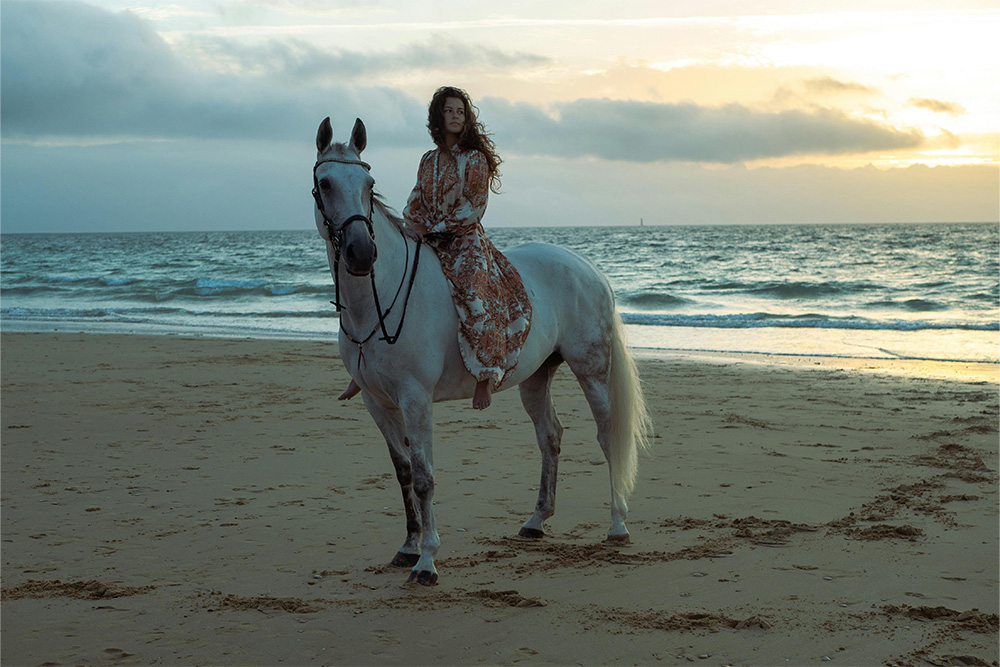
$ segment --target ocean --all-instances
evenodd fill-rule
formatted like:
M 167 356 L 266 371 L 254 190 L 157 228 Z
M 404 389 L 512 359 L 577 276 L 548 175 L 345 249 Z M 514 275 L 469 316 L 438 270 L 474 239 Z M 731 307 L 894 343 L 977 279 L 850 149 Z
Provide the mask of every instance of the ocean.
M 609 277 L 633 346 L 641 348 L 864 358 L 892 358 L 1000 362 L 1000 236 L 996 223 L 971 224 L 896 224 L 529 228 L 487 228 L 488 234 L 501 250 L 526 242 L 539 241 L 564 245 L 588 257 Z M 220 336 L 335 339 L 338 325 L 324 246 L 314 229 L 306 231 L 1 235 L 0 249 L 0 325 L 6 331 L 82 331 L 128 333 L 180 333 Z

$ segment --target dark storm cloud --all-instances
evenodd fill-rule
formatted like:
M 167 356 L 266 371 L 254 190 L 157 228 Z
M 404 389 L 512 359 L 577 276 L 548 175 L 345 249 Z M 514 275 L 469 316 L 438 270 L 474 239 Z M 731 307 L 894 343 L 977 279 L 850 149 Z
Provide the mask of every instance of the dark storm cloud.
M 961 104 L 933 99 L 923 98 L 911 98 L 908 103 L 912 106 L 929 110 L 936 113 L 942 113 L 955 116 L 966 114 L 966 110 Z
M 490 98 L 482 104 L 500 143 L 520 153 L 564 157 L 590 157 L 641 162 L 680 161 L 734 163 L 757 159 L 810 154 L 830 155 L 914 148 L 925 143 L 925 137 L 917 131 L 903 131 L 867 120 L 858 120 L 830 110 L 765 112 L 734 104 L 718 107 L 706 107 L 693 104 L 668 104 L 607 100 L 581 100 L 556 106 L 558 116 L 554 117 L 535 106 Z
M 384 126 L 387 137 L 396 142 L 418 141 L 423 138 L 424 103 L 391 88 L 327 85 L 295 88 L 233 75 L 225 75 L 197 70 L 178 58 L 169 46 L 144 22 L 126 12 L 114 14 L 77 2 L 27 2 L 4 0 L 2 20 L 2 129 L 4 138 L 73 137 L 103 137 L 291 139 L 312 132 L 325 114 L 351 114 L 360 109 Z

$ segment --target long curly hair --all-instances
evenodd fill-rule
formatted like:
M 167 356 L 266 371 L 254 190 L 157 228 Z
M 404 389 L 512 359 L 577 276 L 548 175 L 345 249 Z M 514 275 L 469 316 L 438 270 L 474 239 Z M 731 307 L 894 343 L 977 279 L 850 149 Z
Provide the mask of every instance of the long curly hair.
M 444 86 L 435 91 L 429 106 L 427 126 L 433 141 L 440 148 L 446 148 L 443 114 L 443 109 L 448 98 L 458 98 L 464 102 L 466 123 L 458 139 L 458 146 L 464 150 L 474 149 L 479 151 L 485 156 L 488 166 L 491 192 L 499 194 L 501 185 L 499 166 L 502 161 L 489 134 L 478 118 L 478 108 L 473 105 L 467 91 L 456 87 Z

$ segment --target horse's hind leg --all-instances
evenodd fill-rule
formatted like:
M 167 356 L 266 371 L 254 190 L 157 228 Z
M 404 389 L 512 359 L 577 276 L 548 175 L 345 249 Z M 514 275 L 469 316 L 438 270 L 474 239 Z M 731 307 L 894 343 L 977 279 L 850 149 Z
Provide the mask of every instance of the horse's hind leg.
M 551 398 L 551 383 L 556 369 L 563 359 L 556 352 L 530 377 L 519 385 L 520 394 L 523 406 L 534 423 L 538 445 L 542 456 L 542 467 L 539 494 L 535 511 L 528 521 L 524 523 L 519 533 L 522 537 L 539 538 L 544 536 L 543 522 L 554 514 L 558 464 L 563 428 L 556 415 Z
M 409 447 L 399 410 L 379 404 L 365 394 L 365 403 L 375 422 L 385 437 L 402 494 L 406 519 L 406 540 L 392 560 L 391 565 L 399 567 L 412 567 L 418 561 L 420 554 L 421 524 L 419 509 L 414 492 Z
M 613 444 L 611 440 L 612 412 L 610 397 L 609 369 L 610 363 L 602 372 L 589 364 L 585 374 L 583 367 L 571 365 L 590 407 L 596 422 L 598 440 L 609 465 L 612 495 L 611 514 L 611 525 L 607 535 L 609 541 L 629 542 L 629 535 L 625 522 L 628 511 L 624 490 L 619 479 L 618 462 L 612 450 Z

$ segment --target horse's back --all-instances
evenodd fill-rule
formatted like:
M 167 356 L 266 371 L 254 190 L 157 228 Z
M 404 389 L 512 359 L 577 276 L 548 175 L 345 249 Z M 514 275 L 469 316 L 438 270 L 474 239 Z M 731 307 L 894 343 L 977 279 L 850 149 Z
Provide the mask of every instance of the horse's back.
M 514 247 L 504 253 L 519 272 L 526 287 L 539 295 L 553 293 L 566 296 L 577 289 L 566 289 L 576 287 L 590 291 L 595 290 L 599 291 L 603 297 L 611 297 L 611 289 L 605 277 L 590 261 L 581 255 L 565 247 L 544 243 L 529 243 Z
M 532 360 L 529 365 L 536 366 L 554 352 L 558 352 L 565 358 L 589 355 L 595 346 L 608 344 L 614 314 L 614 297 L 611 287 L 604 275 L 586 258 L 564 247 L 541 243 L 529 243 L 510 249 L 505 254 L 520 274 L 532 306 L 531 330 L 522 352 L 522 361 Z

